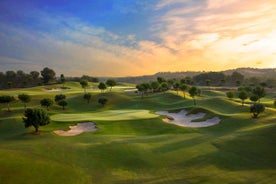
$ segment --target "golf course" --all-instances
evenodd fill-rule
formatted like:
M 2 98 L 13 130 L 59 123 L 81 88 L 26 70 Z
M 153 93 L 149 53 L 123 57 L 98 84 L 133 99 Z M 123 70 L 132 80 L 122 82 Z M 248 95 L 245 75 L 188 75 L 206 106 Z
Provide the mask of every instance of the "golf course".
M 193 99 L 187 94 L 185 99 L 182 94 L 172 90 L 164 92 L 147 94 L 143 98 L 132 89 L 134 85 L 122 83 L 114 87 L 111 91 L 107 90 L 102 93 L 96 88 L 97 84 L 93 83 L 86 91 L 93 95 L 89 104 L 83 98 L 84 91 L 78 82 L 66 82 L 67 90 L 48 90 L 59 88 L 58 84 L 28 88 L 0 90 L 0 95 L 11 95 L 16 96 L 23 93 L 30 95 L 32 100 L 27 104 L 27 108 L 41 108 L 39 101 L 44 97 L 53 98 L 58 94 L 66 94 L 68 105 L 64 110 L 55 103 L 47 112 L 50 116 L 51 121 L 48 125 L 39 127 L 39 134 L 34 134 L 34 127 L 25 128 L 23 123 L 24 107 L 20 100 L 10 105 L 11 112 L 7 112 L 6 105 L 1 105 L 0 118 L 0 183 L 6 184 L 55 183 L 66 183 L 79 184 L 94 183 L 98 184 L 123 183 L 173 184 L 198 183 L 236 183 L 276 183 L 276 110 L 272 103 L 276 96 L 276 92 L 269 92 L 261 101 L 266 107 L 265 111 L 256 118 L 252 118 L 249 109 L 251 102 L 247 99 L 243 107 L 239 98 L 228 99 L 223 91 L 216 89 L 208 89 L 202 90 L 201 95 L 196 98 L 197 104 L 193 105 Z M 190 123 L 197 123 L 217 117 L 220 122 L 207 127 L 186 127 L 164 122 L 164 118 L 172 118 L 165 115 L 158 115 L 157 111 L 178 112 L 182 110 L 191 115 L 199 113 L 205 113 L 198 119 L 193 119 Z M 93 122 L 98 130 L 71 136 L 60 136 L 53 131 L 59 130 L 68 131 L 70 127 L 84 122 Z M 101 97 L 108 99 L 107 103 L 103 106 L 96 101 Z

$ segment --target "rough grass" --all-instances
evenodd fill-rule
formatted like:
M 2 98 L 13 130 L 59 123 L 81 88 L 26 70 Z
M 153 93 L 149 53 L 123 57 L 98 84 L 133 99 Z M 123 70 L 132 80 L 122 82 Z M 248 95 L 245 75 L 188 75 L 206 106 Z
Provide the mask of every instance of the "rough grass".
M 181 97 L 169 92 L 156 94 L 151 94 L 143 98 L 133 93 L 125 93 L 120 89 L 111 93 L 99 94 L 97 90 L 89 89 L 93 92 L 91 104 L 87 104 L 82 98 L 83 92 L 78 83 L 66 83 L 71 89 L 65 92 L 68 98 L 69 105 L 65 111 L 55 105 L 49 111 L 50 115 L 64 117 L 73 114 L 82 114 L 97 116 L 100 120 L 95 120 L 99 131 L 71 137 L 61 137 L 51 131 L 58 129 L 68 129 L 68 126 L 77 123 L 71 119 L 67 121 L 53 121 L 48 125 L 40 128 L 40 135 L 33 135 L 33 128 L 25 129 L 22 122 L 23 105 L 19 102 L 12 105 L 12 113 L 5 112 L 5 107 L 1 107 L 0 116 L 0 183 L 8 184 L 21 183 L 103 183 L 136 183 L 163 184 L 203 183 L 276 183 L 276 149 L 275 145 L 276 139 L 276 125 L 275 108 L 269 108 L 256 119 L 252 119 L 248 111 L 248 106 L 242 107 L 240 103 L 233 100 L 229 100 L 217 91 L 205 93 L 197 99 L 198 104 L 195 108 L 191 99 L 185 100 Z M 213 127 L 199 128 L 186 128 L 164 123 L 161 116 L 156 117 L 152 112 L 159 110 L 174 110 L 184 108 L 193 113 L 204 111 L 208 114 L 215 114 L 222 118 L 221 123 Z M 30 93 L 34 100 L 27 106 L 34 107 L 39 107 L 39 100 L 46 96 L 52 97 L 60 93 L 43 91 L 41 87 L 24 89 L 26 93 Z M 104 108 L 97 103 L 97 98 L 104 95 L 109 101 Z M 129 119 L 125 120 L 120 119 L 116 112 L 129 112 Z M 0 91 L 0 94 L 17 94 L 23 91 L 7 90 L 9 91 Z M 268 106 L 274 94 L 268 94 L 264 102 Z M 134 116 L 145 117 L 144 119 L 131 118 L 131 112 Z M 105 119 L 114 116 L 112 121 Z

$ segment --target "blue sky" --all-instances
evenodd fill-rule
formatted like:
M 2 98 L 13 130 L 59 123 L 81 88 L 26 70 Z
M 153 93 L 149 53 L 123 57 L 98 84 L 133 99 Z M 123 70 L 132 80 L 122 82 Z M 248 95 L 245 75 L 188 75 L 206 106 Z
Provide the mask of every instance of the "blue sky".
M 77 76 L 85 74 L 95 76 L 127 76 L 151 74 L 161 71 L 182 71 L 191 70 L 198 71 L 223 70 L 228 68 L 245 67 L 275 67 L 276 51 L 274 46 L 276 33 L 274 23 L 276 19 L 275 15 L 276 5 L 275 1 L 264 1 L 257 0 L 249 2 L 234 0 L 224 1 L 218 0 L 90 0 L 74 1 L 70 0 L 0 0 L 0 61 L 1 71 L 21 69 L 25 71 L 40 70 L 46 66 L 55 69 L 59 74 L 63 73 L 68 76 Z

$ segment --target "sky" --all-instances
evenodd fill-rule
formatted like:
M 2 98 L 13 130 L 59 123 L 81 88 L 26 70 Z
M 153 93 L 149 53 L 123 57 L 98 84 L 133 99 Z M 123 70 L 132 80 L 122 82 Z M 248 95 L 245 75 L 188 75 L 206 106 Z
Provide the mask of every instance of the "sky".
M 153 74 L 158 72 L 171 71 L 218 71 L 242 67 L 265 68 L 276 68 L 276 0 L 154 0 L 18 0 L 0 0 L 0 71 L 15 70 L 22 70 L 28 72 L 33 70 L 40 71 L 45 67 L 53 68 L 58 75 L 62 73 L 66 76 L 79 76 L 83 75 L 98 76 L 132 76 Z

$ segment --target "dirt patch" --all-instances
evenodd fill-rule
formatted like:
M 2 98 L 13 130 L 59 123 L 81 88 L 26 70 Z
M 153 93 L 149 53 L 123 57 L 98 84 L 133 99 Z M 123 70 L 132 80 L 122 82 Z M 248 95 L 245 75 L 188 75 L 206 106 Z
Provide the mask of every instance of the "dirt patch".
M 62 130 L 56 130 L 53 132 L 61 136 L 73 136 L 78 135 L 85 132 L 90 132 L 97 131 L 97 129 L 95 123 L 91 122 L 86 122 L 82 123 L 78 123 L 77 125 L 73 126 L 69 126 L 70 130 L 66 131 Z
M 162 120 L 168 123 L 174 124 L 185 127 L 206 127 L 215 125 L 219 123 L 220 122 L 220 118 L 219 117 L 215 117 L 207 120 L 206 121 L 196 122 L 192 122 L 192 120 L 203 118 L 205 115 L 205 113 L 200 113 L 187 115 L 187 112 L 184 110 L 179 111 L 181 112 L 175 113 L 170 113 L 167 111 L 157 111 L 156 114 L 169 116 L 173 118 L 166 118 Z

